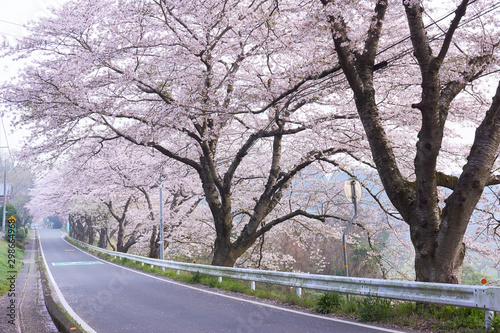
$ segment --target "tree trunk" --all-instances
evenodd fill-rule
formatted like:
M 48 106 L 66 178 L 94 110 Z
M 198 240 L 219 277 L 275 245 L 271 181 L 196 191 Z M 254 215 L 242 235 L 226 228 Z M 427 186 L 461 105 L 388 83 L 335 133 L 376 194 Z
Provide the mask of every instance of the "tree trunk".
M 215 266 L 220 266 L 233 267 L 236 261 L 251 245 L 247 247 L 238 247 L 233 244 L 227 245 L 218 245 L 217 240 L 215 243 L 213 260 L 211 264 Z
M 412 223 L 410 227 L 411 240 L 415 250 L 415 266 L 416 281 L 425 282 L 454 283 L 461 283 L 462 279 L 462 270 L 465 253 L 465 245 L 462 241 L 454 244 L 439 244 L 439 233 L 429 230 L 429 228 L 419 228 L 417 223 Z M 450 255 L 448 256 L 441 256 L 440 253 L 445 246 Z
M 75 236 L 75 227 L 74 216 L 71 214 L 69 214 L 68 218 L 68 222 L 70 226 L 69 231 L 69 236 L 73 238 L 77 238 Z
M 107 244 L 107 230 L 105 227 L 101 227 L 99 233 L 99 238 L 98 247 L 101 248 L 105 249 Z
M 283 190 L 287 188 L 293 175 L 312 162 L 306 162 L 299 165 L 285 177 L 281 173 L 282 142 L 285 122 L 277 117 L 276 124 L 278 128 L 273 134 L 273 144 L 271 164 L 264 191 L 255 205 L 249 221 L 244 227 L 237 239 L 232 242 L 231 237 L 233 230 L 233 214 L 232 209 L 231 182 L 236 168 L 230 168 L 222 179 L 218 178 L 216 172 L 211 171 L 215 163 L 209 163 L 211 154 L 202 160 L 203 169 L 201 175 L 204 191 L 213 216 L 216 232 L 216 239 L 214 245 L 214 253 L 212 265 L 221 266 L 234 266 L 235 262 L 246 250 L 252 246 L 259 237 L 276 225 L 287 220 L 287 218 L 272 220 L 265 227 L 262 222 L 276 206 L 281 199 Z
M 122 222 L 118 221 L 118 226 L 117 239 L 116 248 L 118 252 L 127 252 L 125 251 L 124 250 L 124 227 Z
M 131 246 L 132 246 L 137 243 L 137 242 L 140 237 L 135 237 L 135 235 L 133 236 L 131 236 L 123 246 L 120 251 L 119 249 L 118 251 L 120 252 L 127 253 Z
M 83 224 L 82 223 L 82 216 L 78 215 L 75 219 L 75 238 L 80 241 L 84 242 L 86 241 L 86 237 L 85 228 Z
M 149 253 L 148 257 L 151 258 L 159 258 L 160 254 L 159 247 L 159 235 L 157 232 L 157 226 L 155 225 L 154 224 L 153 228 L 149 243 Z
M 125 227 L 123 224 L 119 224 L 117 242 L 117 251 L 120 252 L 127 253 L 131 246 L 132 246 L 138 242 L 138 240 L 143 236 L 138 232 L 138 227 L 140 227 L 140 224 L 136 226 L 136 228 L 132 233 L 132 234 L 128 236 L 127 240 L 125 241 L 126 236 L 125 233 Z
M 87 233 L 88 231 L 88 244 L 93 245 L 94 241 L 95 232 L 94 227 L 94 218 L 91 216 L 86 216 L 86 220 L 88 228 Z
M 130 247 L 137 242 L 137 240 L 140 236 L 136 238 L 136 231 L 134 231 L 132 235 L 125 245 L 124 243 L 125 233 L 125 227 L 127 223 L 126 219 L 126 215 L 130 204 L 132 200 L 132 195 L 127 200 L 125 204 L 121 215 L 117 215 L 113 208 L 111 201 L 103 203 L 108 207 L 109 211 L 118 224 L 117 240 L 116 249 L 118 252 L 122 252 L 126 253 Z

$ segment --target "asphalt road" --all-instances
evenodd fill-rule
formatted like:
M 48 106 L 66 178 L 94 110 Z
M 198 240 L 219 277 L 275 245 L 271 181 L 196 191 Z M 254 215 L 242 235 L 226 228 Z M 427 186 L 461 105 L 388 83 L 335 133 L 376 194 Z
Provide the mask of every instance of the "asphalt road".
M 80 250 L 62 239 L 62 233 L 58 230 L 40 230 L 41 245 L 46 264 L 58 288 L 54 288 L 62 294 L 62 303 L 66 302 L 77 315 L 93 330 L 98 333 L 127 332 L 135 333 L 166 332 L 239 332 L 243 333 L 258 332 L 331 332 L 352 333 L 395 332 L 397 331 L 377 328 L 289 310 L 237 298 L 185 285 L 165 279 L 144 274 L 103 261 Z

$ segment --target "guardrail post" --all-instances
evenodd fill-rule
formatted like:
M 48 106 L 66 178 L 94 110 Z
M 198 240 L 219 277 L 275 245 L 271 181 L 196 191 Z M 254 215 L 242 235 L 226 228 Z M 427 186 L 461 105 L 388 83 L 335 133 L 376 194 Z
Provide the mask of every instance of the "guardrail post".
M 144 262 L 141 262 L 141 266 L 144 266 Z
M 220 275 L 218 278 L 218 283 L 222 283 L 222 278 Z
M 299 298 L 302 296 L 302 289 L 301 287 L 297 287 L 296 289 L 296 293 Z
M 251 286 L 251 290 L 255 290 L 255 281 L 251 281 L 250 288 Z
M 492 320 L 494 315 L 494 311 L 486 310 L 485 313 L 485 328 L 487 331 L 492 330 Z
M 180 270 L 176 270 L 176 274 L 179 275 L 180 275 Z
M 153 269 L 153 266 L 155 265 L 151 265 L 151 269 Z

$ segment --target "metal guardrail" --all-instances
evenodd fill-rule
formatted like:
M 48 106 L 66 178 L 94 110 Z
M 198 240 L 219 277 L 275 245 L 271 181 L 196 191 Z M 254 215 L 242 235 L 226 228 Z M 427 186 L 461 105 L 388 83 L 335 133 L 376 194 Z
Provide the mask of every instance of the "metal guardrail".
M 486 325 L 488 329 L 488 319 L 493 316 L 493 311 L 500 311 L 500 287 L 432 283 L 408 281 L 375 279 L 346 277 L 299 273 L 225 267 L 179 262 L 149 258 L 141 256 L 102 249 L 76 240 L 69 237 L 68 238 L 84 247 L 114 256 L 144 263 L 150 265 L 180 271 L 196 272 L 219 277 L 219 281 L 224 277 L 234 278 L 251 281 L 253 290 L 256 282 L 264 282 L 296 287 L 299 297 L 301 288 L 336 292 L 417 302 L 464 307 L 486 310 Z

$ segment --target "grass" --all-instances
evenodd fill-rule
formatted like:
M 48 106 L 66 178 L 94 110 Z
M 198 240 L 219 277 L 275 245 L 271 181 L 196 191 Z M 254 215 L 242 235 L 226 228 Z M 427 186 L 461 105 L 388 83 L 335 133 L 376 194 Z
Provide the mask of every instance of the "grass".
M 374 297 L 355 296 L 351 295 L 349 301 L 344 294 L 319 292 L 312 290 L 302 290 L 302 297 L 298 297 L 293 287 L 284 286 L 258 282 L 256 290 L 251 290 L 249 281 L 224 278 L 220 284 L 216 276 L 211 276 L 199 273 L 179 272 L 179 274 L 174 270 L 163 270 L 159 267 L 147 265 L 142 266 L 140 262 L 134 262 L 125 258 L 116 258 L 112 256 L 94 251 L 90 251 L 95 255 L 115 263 L 137 269 L 146 272 L 170 278 L 177 281 L 190 284 L 200 284 L 209 287 L 275 301 L 314 310 L 318 313 L 325 314 L 335 313 L 336 315 L 363 322 L 374 322 L 395 325 L 402 328 L 437 332 L 478 333 L 485 332 L 485 312 L 481 310 L 446 306 L 416 304 L 415 302 L 396 301 Z M 492 320 L 493 331 L 488 332 L 500 332 L 500 317 L 497 313 Z
M 16 278 L 19 272 L 23 265 L 22 259 L 23 259 L 25 255 L 25 251 L 21 248 L 15 247 L 15 249 L 10 249 L 7 241 L 2 238 L 0 241 L 0 297 L 6 293 L 10 290 L 10 281 L 8 280 L 11 275 L 14 274 Z M 15 251 L 15 257 L 9 258 L 9 249 L 11 253 Z M 16 273 L 9 273 L 13 271 Z
M 397 301 L 374 297 L 350 296 L 349 302 L 345 296 L 337 293 L 327 293 L 318 299 L 315 310 L 319 313 L 334 313 L 364 322 L 374 322 L 398 325 L 396 326 L 418 330 L 428 330 L 434 332 L 447 332 L 474 333 L 485 332 L 485 312 L 481 310 L 448 306 L 418 304 L 414 302 Z M 497 313 L 492 322 L 493 330 L 488 332 L 500 332 L 500 317 Z

